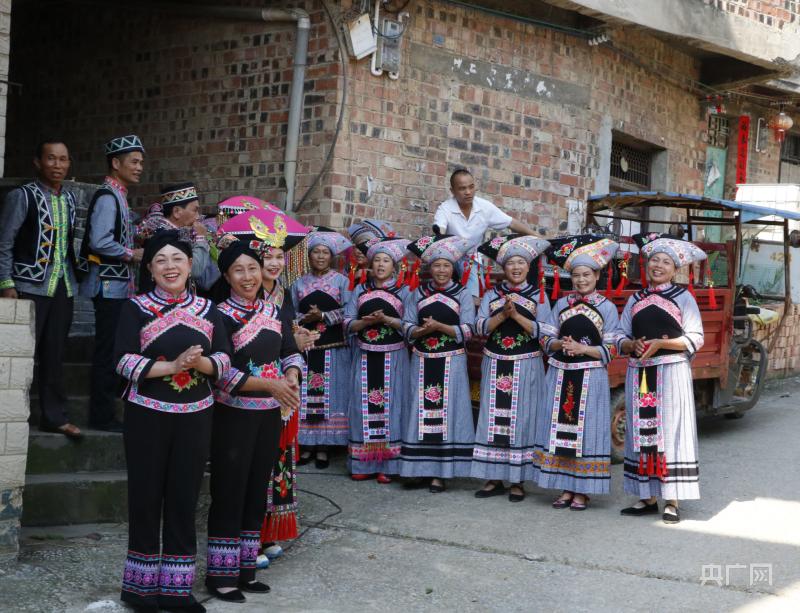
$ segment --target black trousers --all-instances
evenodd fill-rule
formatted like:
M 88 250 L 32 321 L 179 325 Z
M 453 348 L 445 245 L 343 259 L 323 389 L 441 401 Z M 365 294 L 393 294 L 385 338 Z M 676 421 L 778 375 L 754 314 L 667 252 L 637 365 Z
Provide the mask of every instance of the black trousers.
M 272 468 L 277 459 L 281 427 L 280 411 L 276 409 L 264 410 L 248 410 L 215 404 L 211 450 L 211 503 L 208 522 L 208 555 L 206 584 L 213 587 L 235 587 L 239 581 L 249 582 L 255 580 L 256 560 L 260 547 L 260 531 L 266 510 L 267 488 Z
M 116 373 L 114 359 L 114 346 L 120 311 L 125 299 L 115 299 L 98 296 L 93 299 L 95 314 L 95 342 L 92 369 L 90 409 L 89 424 L 95 426 L 101 426 L 109 424 L 115 418 L 115 403 L 118 396 L 121 382 L 120 378 Z
M 123 434 L 128 476 L 129 541 L 122 588 L 122 600 L 134 604 L 157 604 L 161 606 L 185 606 L 195 601 L 191 593 L 195 570 L 196 542 L 195 514 L 206 461 L 208 457 L 213 410 L 207 409 L 191 413 L 170 413 L 159 411 L 126 402 Z
M 37 361 L 38 389 L 39 402 L 42 414 L 40 422 L 41 426 L 60 427 L 68 422 L 66 407 L 67 398 L 63 386 L 63 371 L 64 351 L 73 316 L 73 298 L 67 296 L 66 285 L 62 278 L 59 282 L 53 297 L 22 293 L 20 297 L 34 302 L 35 310 L 35 352 Z

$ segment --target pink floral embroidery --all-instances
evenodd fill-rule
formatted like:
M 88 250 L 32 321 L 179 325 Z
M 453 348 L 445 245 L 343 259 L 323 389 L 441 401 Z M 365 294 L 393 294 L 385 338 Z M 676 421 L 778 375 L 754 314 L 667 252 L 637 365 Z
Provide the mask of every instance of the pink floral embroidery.
M 377 406 L 383 406 L 385 402 L 384 388 L 375 388 L 377 389 L 370 390 L 368 396 L 368 402 Z
M 506 242 L 506 237 L 500 236 L 494 238 L 490 241 L 490 245 L 493 249 L 497 249 L 501 246 Z
M 252 375 L 260 378 L 271 379 L 277 379 L 281 377 L 281 372 L 277 362 L 268 363 L 258 366 L 251 359 L 248 364 L 248 367 Z
M 321 334 L 323 334 L 327 329 L 327 325 L 323 322 L 318 322 L 316 326 L 316 330 Z
M 644 394 L 640 395 L 639 403 L 640 407 L 656 407 L 657 405 L 655 394 L 651 392 Z
M 502 375 L 496 379 L 495 385 L 498 390 L 507 394 L 511 392 L 513 388 L 513 381 L 511 376 L 507 375 Z
M 325 379 L 323 374 L 315 372 L 311 372 L 309 377 L 308 386 L 309 389 L 324 389 Z
M 422 252 L 434 241 L 433 237 L 428 236 L 424 236 L 417 241 L 417 246 Z
M 424 391 L 424 398 L 430 402 L 437 405 L 441 403 L 442 397 L 442 386 L 438 384 L 427 386 Z

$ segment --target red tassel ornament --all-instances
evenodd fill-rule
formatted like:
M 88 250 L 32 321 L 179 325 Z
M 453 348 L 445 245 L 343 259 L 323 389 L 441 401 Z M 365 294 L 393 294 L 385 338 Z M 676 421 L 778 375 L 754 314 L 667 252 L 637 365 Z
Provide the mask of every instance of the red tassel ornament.
M 474 257 L 471 257 L 468 263 L 464 268 L 461 278 L 460 282 L 462 286 L 466 287 L 471 273 L 472 266 L 474 263 Z
M 360 284 L 362 285 L 366 283 L 367 279 L 367 272 L 366 268 L 362 268 L 361 271 L 359 283 Z
M 628 271 L 629 259 L 630 253 L 626 251 L 623 258 L 618 264 L 620 271 L 620 281 L 615 291 L 615 296 L 621 296 L 623 291 L 627 285 L 628 281 Z
M 706 277 L 709 289 L 709 306 L 712 310 L 716 310 L 718 308 L 718 304 L 716 299 L 714 287 L 714 283 L 711 271 L 710 265 L 707 260 L 706 269 Z
M 399 286 L 404 286 L 406 278 L 406 273 L 408 266 L 406 257 L 404 257 L 401 262 L 400 266 L 400 270 L 398 275 L 397 284 Z
M 550 298 L 554 301 L 558 299 L 560 292 L 560 280 L 559 267 L 555 265 L 553 267 L 554 282 Z

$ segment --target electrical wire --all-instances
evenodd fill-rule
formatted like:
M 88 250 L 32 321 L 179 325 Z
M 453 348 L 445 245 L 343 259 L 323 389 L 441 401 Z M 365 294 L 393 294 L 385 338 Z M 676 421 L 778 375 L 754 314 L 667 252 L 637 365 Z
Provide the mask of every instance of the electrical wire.
M 318 521 L 308 525 L 299 533 L 297 537 L 283 547 L 282 547 L 285 552 L 292 548 L 295 544 L 301 540 L 306 533 L 312 529 L 317 528 L 324 524 L 328 520 L 342 513 L 343 511 L 342 507 L 332 499 L 326 496 L 313 491 L 300 488 L 296 491 L 306 494 L 311 495 L 324 500 L 334 507 L 334 511 L 331 512 Z

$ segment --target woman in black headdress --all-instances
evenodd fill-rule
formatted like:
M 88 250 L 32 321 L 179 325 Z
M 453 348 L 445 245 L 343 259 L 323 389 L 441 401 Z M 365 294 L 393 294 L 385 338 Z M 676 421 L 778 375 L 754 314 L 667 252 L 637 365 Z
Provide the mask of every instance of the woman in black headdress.
M 264 477 L 268 468 L 276 463 L 281 426 L 281 412 L 287 413 L 299 409 L 299 380 L 303 364 L 292 334 L 292 322 L 278 306 L 262 300 L 262 256 L 238 239 L 220 253 L 218 264 L 230 296 L 218 306 L 232 346 L 231 367 L 227 375 L 218 381 L 211 450 L 211 503 L 208 522 L 208 560 L 206 584 L 211 593 L 224 601 L 245 602 L 243 592 L 269 592 L 269 586 L 255 580 L 256 562 L 260 547 L 260 531 L 267 499 Z
M 176 231 L 163 231 L 154 235 L 146 245 L 142 264 L 151 275 L 155 286 L 153 291 L 133 297 L 122 306 L 115 347 L 117 373 L 127 380 L 124 396 L 125 402 L 124 439 L 128 476 L 129 542 L 121 599 L 141 609 L 183 610 L 200 613 L 206 610 L 192 596 L 196 552 L 195 511 L 209 447 L 213 406 L 212 381 L 228 376 L 230 365 L 228 339 L 219 313 L 211 301 L 196 296 L 186 289 L 191 267 L 191 248 Z

